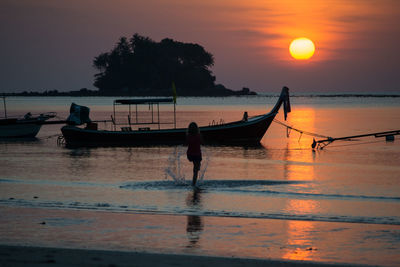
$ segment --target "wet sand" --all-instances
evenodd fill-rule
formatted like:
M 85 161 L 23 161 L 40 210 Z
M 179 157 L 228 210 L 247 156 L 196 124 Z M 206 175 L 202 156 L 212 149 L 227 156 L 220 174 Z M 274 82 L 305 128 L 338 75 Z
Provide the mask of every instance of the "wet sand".
M 159 267 L 180 266 L 189 266 L 193 267 L 208 266 L 234 267 L 239 266 L 285 266 L 289 267 L 293 266 L 357 266 L 353 265 L 325 264 L 309 262 L 282 261 L 270 260 L 219 257 L 188 255 L 166 254 L 161 254 L 132 252 L 110 251 L 54 248 L 11 246 L 0 246 L 0 266 L 145 266 Z
M 46 265 L 59 266 L 87 265 L 106 266 L 251 266 L 296 266 L 313 264 L 320 265 L 332 264 L 341 265 L 357 264 L 368 265 L 396 266 L 399 262 L 398 257 L 399 248 L 393 247 L 392 239 L 398 235 L 400 227 L 395 225 L 385 225 L 288 220 L 201 216 L 179 215 L 161 215 L 84 210 L 72 210 L 0 206 L 0 266 Z

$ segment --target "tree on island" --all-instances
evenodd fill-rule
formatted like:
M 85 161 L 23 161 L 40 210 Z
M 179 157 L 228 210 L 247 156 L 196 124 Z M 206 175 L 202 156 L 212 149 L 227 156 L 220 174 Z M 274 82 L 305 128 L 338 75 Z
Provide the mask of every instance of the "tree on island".
M 210 69 L 214 64 L 214 57 L 201 46 L 197 44 L 179 42 L 168 38 L 156 42 L 147 37 L 135 33 L 129 41 L 126 37 L 121 37 L 115 46 L 110 52 L 102 53 L 93 60 L 93 67 L 101 72 L 95 75 L 95 80 L 94 84 L 99 90 L 100 95 L 166 96 L 171 95 L 171 85 L 173 81 L 176 85 L 178 95 L 192 96 L 221 95 L 231 95 L 254 94 L 247 89 L 240 91 L 233 91 L 224 87 L 223 85 L 215 85 L 215 78 Z

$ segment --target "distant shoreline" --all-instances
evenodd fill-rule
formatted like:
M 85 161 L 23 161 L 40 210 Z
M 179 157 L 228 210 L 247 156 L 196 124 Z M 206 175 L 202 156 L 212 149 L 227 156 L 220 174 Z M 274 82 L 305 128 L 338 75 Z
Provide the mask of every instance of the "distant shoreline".
M 106 94 L 93 90 L 89 90 L 85 88 L 77 91 L 61 92 L 56 90 L 41 92 L 28 92 L 26 91 L 18 93 L 1 93 L 0 96 L 62 96 L 83 96 L 116 97 L 172 97 L 172 90 L 170 95 L 166 95 L 165 93 L 159 93 L 155 91 L 151 93 L 141 94 Z M 259 95 L 255 92 L 251 91 L 246 88 L 241 89 L 243 90 L 236 91 L 228 89 L 220 90 L 216 90 L 213 94 L 208 93 L 200 94 L 201 93 L 183 94 L 179 94 L 178 97 L 216 97 L 239 96 L 252 96 Z
M 53 93 L 47 93 L 31 92 L 27 93 L 23 92 L 24 93 L 1 93 L 0 96 L 12 96 L 35 97 L 95 97 L 158 97 L 169 97 L 164 95 L 146 95 L 148 96 L 140 95 L 103 95 L 96 93 L 79 94 L 74 92 L 60 92 L 55 94 Z M 314 94 L 294 94 L 289 96 L 292 98 L 299 98 L 303 97 L 314 98 L 371 98 L 400 98 L 400 94 L 362 94 L 345 93 L 341 94 Z M 219 95 L 180 95 L 177 97 L 229 97 L 233 96 L 236 97 L 240 97 L 244 96 L 246 97 L 250 96 L 259 97 L 277 97 L 280 95 L 274 94 L 270 94 L 256 93 L 254 94 L 241 94 Z
M 291 95 L 291 97 L 322 97 L 320 98 L 327 97 L 368 97 L 400 97 L 400 93 L 398 94 L 315 94 L 297 95 Z

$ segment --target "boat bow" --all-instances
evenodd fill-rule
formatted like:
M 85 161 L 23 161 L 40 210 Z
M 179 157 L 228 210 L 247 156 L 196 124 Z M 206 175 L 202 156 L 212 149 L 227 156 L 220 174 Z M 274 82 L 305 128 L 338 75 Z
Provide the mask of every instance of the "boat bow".
M 283 103 L 284 115 L 285 121 L 287 118 L 287 114 L 291 112 L 291 109 L 289 95 L 289 88 L 285 86 L 282 89 L 280 96 L 276 104 L 272 110 L 271 109 L 271 113 L 278 113 L 279 110 Z

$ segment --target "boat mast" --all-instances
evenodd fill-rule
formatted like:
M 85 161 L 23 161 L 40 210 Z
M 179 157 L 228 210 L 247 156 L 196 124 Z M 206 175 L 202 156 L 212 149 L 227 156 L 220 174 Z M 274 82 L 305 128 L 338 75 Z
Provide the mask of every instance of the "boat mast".
M 6 96 L 2 96 L 3 100 L 4 110 L 5 117 L 7 120 L 7 114 L 6 105 L 6 101 L 5 100 Z
M 176 104 L 174 101 L 174 127 L 176 130 Z

